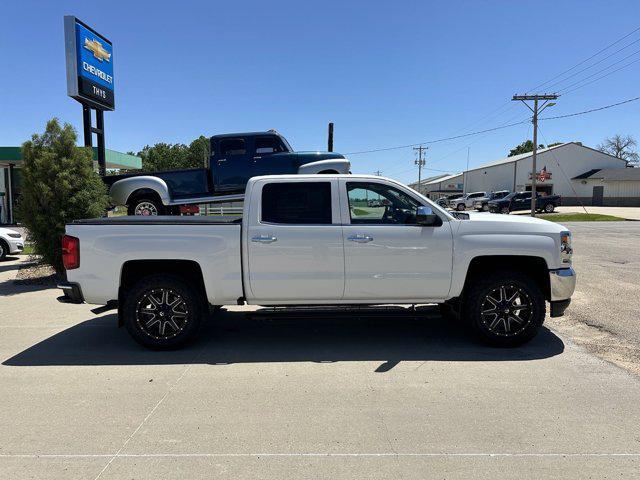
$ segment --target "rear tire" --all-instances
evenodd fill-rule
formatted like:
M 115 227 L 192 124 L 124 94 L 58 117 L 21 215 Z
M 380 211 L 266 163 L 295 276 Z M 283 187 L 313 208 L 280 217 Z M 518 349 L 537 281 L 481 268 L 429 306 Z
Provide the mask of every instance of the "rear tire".
M 521 345 L 529 341 L 538 333 L 545 319 L 546 306 L 544 296 L 539 286 L 532 278 L 519 272 L 506 270 L 491 274 L 486 277 L 473 280 L 466 297 L 463 314 L 465 319 L 472 327 L 480 339 L 491 346 L 500 347 L 513 347 Z
M 124 326 L 136 342 L 150 349 L 157 350 L 166 350 L 179 348 L 192 341 L 199 329 L 205 312 L 204 303 L 197 288 L 179 277 L 168 275 L 152 275 L 141 279 L 130 289 L 123 303 L 122 311 Z
M 146 196 L 142 196 L 134 199 L 132 203 L 128 207 L 128 215 L 139 215 L 148 216 L 165 215 L 165 208 L 157 198 Z
M 546 205 L 545 204 L 544 211 L 546 213 L 553 213 L 555 208 L 556 207 L 552 204 L 550 203 Z
M 466 209 L 466 208 L 465 204 L 461 203 L 462 204 L 458 204 L 456 208 L 457 211 L 465 211 Z

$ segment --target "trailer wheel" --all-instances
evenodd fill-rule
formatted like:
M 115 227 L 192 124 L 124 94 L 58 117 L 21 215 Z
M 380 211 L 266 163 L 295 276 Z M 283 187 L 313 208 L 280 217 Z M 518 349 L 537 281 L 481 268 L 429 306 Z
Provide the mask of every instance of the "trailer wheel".
M 183 346 L 192 340 L 198 331 L 205 311 L 203 307 L 204 303 L 198 294 L 198 290 L 182 278 L 170 275 L 153 275 L 141 279 L 131 288 L 123 302 L 122 313 L 125 327 L 134 340 L 149 349 L 160 350 L 175 349 Z
M 165 209 L 161 202 L 156 198 L 148 196 L 141 196 L 134 199 L 134 200 L 128 207 L 128 215 L 134 215 L 153 216 L 165 214 Z

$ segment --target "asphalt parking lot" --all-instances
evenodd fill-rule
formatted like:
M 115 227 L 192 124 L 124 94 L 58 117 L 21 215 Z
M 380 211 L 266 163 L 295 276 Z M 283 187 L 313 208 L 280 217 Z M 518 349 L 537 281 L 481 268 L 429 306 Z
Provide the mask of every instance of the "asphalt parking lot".
M 577 294 L 566 318 L 550 320 L 542 333 L 526 346 L 506 351 L 479 346 L 459 325 L 446 323 L 431 305 L 413 312 L 393 309 L 341 314 L 333 312 L 302 319 L 281 317 L 264 310 L 234 307 L 206 325 L 199 343 L 178 352 L 148 352 L 132 342 L 111 313 L 94 316 L 87 305 L 75 306 L 56 303 L 57 290 L 41 285 L 16 285 L 13 280 L 22 259 L 0 263 L 0 478 L 104 479 L 145 478 L 497 478 L 632 478 L 640 472 L 640 377 L 593 347 L 594 338 L 615 339 L 620 344 L 605 344 L 605 350 L 640 345 L 636 322 L 640 224 L 627 223 L 573 224 L 576 268 L 580 274 Z M 633 365 L 627 351 L 613 355 Z

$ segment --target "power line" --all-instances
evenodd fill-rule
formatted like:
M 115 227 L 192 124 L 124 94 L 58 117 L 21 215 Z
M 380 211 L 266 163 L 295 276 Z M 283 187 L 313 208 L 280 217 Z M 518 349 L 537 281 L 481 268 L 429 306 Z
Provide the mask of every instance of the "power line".
M 584 87 L 604 78 L 613 74 L 631 65 L 640 61 L 640 58 L 639 58 L 610 72 L 606 74 L 596 78 L 588 82 L 578 86 L 570 90 L 564 92 L 564 95 L 568 94 L 574 91 Z
M 377 152 L 395 150 L 419 146 L 425 144 L 432 144 L 466 137 L 507 128 L 528 122 L 529 119 L 517 122 L 496 127 L 455 136 L 432 140 L 397 146 L 374 149 L 345 153 L 348 155 L 354 155 Z
M 597 71 L 592 74 L 577 81 L 564 87 L 560 91 L 561 93 L 569 89 L 574 86 L 579 84 L 586 80 L 587 80 L 601 73 L 618 64 L 639 53 L 640 53 L 640 50 L 637 50 L 623 58 L 613 63 L 602 69 Z M 634 62 L 632 62 L 620 68 L 624 68 Z M 609 73 L 615 73 L 613 72 L 620 70 L 618 69 Z
M 539 120 L 549 120 L 558 119 L 576 116 L 603 110 L 611 108 L 628 103 L 640 100 L 640 96 L 633 98 L 629 99 L 605 106 L 574 113 L 549 117 L 540 118 Z
M 551 87 L 562 83 L 588 70 L 605 61 L 618 53 L 639 42 L 640 42 L 640 37 L 632 42 L 610 54 L 606 56 L 594 63 L 562 79 L 547 86 L 547 90 Z M 610 67 L 607 67 L 601 70 L 602 72 Z M 631 56 L 637 53 L 637 51 L 632 54 L 628 56 Z M 625 57 L 623 60 L 629 57 Z
M 589 57 L 581 61 L 570 68 L 564 71 L 543 83 L 540 84 L 530 89 L 531 90 L 536 90 L 543 86 L 544 86 L 556 79 L 571 71 L 589 61 L 610 48 L 637 32 L 640 31 L 640 27 L 637 28 L 605 47 Z

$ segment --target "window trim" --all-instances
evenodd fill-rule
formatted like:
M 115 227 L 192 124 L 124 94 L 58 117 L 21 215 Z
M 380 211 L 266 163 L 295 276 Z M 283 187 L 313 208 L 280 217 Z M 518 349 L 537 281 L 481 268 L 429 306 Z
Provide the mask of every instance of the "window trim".
M 308 181 L 291 181 L 287 180 L 279 181 L 278 180 L 265 182 L 260 186 L 258 198 L 259 198 L 259 213 L 257 223 L 261 225 L 294 227 L 309 226 L 336 226 L 335 215 L 335 211 L 339 206 L 338 201 L 335 195 L 335 182 L 331 180 L 317 180 L 313 179 Z M 330 187 L 329 195 L 330 205 L 330 215 L 331 219 L 330 223 L 284 223 L 265 221 L 263 218 L 263 208 L 264 204 L 263 199 L 264 193 L 264 188 L 269 185 L 278 184 L 285 184 L 289 185 L 294 184 L 305 184 L 307 183 L 328 183 Z
M 352 223 L 351 211 L 349 199 L 349 184 L 362 184 L 367 185 L 374 184 L 383 186 L 390 189 L 395 190 L 408 197 L 418 204 L 418 206 L 425 206 L 424 202 L 405 191 L 395 185 L 389 183 L 372 181 L 364 179 L 350 180 L 344 180 L 344 190 L 346 197 L 346 207 L 348 223 L 345 225 L 354 226 L 387 226 L 410 227 L 421 227 L 421 225 L 414 223 L 407 224 L 385 223 Z

